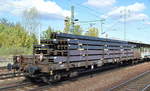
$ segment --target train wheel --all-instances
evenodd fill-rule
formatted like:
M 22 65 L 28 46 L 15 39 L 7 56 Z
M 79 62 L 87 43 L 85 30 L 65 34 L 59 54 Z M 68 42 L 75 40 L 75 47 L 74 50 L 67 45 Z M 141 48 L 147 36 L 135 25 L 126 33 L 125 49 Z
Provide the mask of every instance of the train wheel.
M 61 79 L 61 75 L 59 74 L 55 74 L 57 75 L 54 75 L 53 79 L 56 81 L 59 81 Z
M 60 74 L 56 74 L 50 77 L 48 82 L 52 83 L 51 82 L 53 83 L 54 82 L 60 81 L 61 77 L 61 75 Z

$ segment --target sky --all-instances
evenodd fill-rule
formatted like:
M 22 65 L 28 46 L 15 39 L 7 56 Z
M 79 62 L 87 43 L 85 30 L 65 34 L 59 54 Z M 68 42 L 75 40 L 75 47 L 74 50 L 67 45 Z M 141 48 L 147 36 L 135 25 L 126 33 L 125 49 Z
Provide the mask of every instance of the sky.
M 72 5 L 75 7 L 75 19 L 79 19 L 79 21 L 75 24 L 80 24 L 85 33 L 86 32 L 90 26 L 95 27 L 97 27 L 100 31 L 101 27 L 101 23 L 102 22 L 98 21 L 104 19 L 102 26 L 102 28 L 103 32 L 100 32 L 99 37 L 104 37 L 108 36 L 108 38 L 119 39 L 124 40 L 124 33 L 126 36 L 126 40 L 135 41 L 146 43 L 150 43 L 150 38 L 149 40 L 150 34 L 150 11 L 149 13 L 150 7 L 150 0 L 0 0 L 0 18 L 5 18 L 9 20 L 11 22 L 17 23 L 22 21 L 22 14 L 24 10 L 27 10 L 33 7 L 34 7 L 38 10 L 40 17 L 39 19 L 41 23 L 41 31 L 47 29 L 50 25 L 53 29 L 58 30 L 63 30 L 64 28 L 64 20 L 66 16 L 70 16 L 71 15 L 70 8 Z M 96 22 L 82 22 L 85 21 L 96 21 L 94 20 L 99 20 Z

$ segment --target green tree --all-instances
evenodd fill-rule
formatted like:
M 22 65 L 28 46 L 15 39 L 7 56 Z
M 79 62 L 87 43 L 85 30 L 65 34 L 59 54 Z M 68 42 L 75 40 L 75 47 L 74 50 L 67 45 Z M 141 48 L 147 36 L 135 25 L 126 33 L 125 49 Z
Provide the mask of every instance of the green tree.
M 49 26 L 47 30 L 43 32 L 43 37 L 46 39 L 50 39 L 50 36 L 53 31 L 54 33 L 54 30 Z
M 6 22 L 0 22 L 0 55 L 3 54 L 5 54 L 5 52 L 9 54 L 24 53 L 26 48 L 29 51 L 25 53 L 30 53 L 28 52 L 32 50 L 33 43 L 36 43 L 37 41 L 37 39 L 33 33 L 33 35 L 29 35 L 27 31 L 22 27 L 20 23 L 15 24 L 11 25 L 10 24 L 7 20 L 7 24 Z
M 75 28 L 75 30 L 71 33 L 77 35 L 82 35 L 83 31 L 80 25 L 76 25 Z
M 69 17 L 66 17 L 65 22 L 65 27 L 63 32 L 65 33 L 69 33 L 77 35 L 82 35 L 83 33 L 83 31 L 80 25 L 76 25 L 74 26 L 74 30 L 72 31 L 70 31 L 71 23 L 71 21 Z
M 71 21 L 69 17 L 66 17 L 65 21 L 64 24 L 65 22 L 65 27 L 63 32 L 65 33 L 69 33 L 70 31 Z
M 88 28 L 90 29 L 84 34 L 88 36 L 98 37 L 99 35 L 99 30 L 97 28 L 93 27 L 92 28 Z
M 59 30 L 55 30 L 50 27 L 52 26 L 49 26 L 47 30 L 43 31 L 43 38 L 46 39 L 50 39 L 52 33 L 55 32 L 62 32 Z
M 28 46 L 24 43 L 26 43 L 26 39 L 27 41 L 29 37 L 30 39 L 30 37 L 26 31 L 25 32 L 24 28 L 22 28 L 20 24 L 16 24 L 15 26 L 11 26 L 3 25 L 4 24 L 0 25 L 0 27 L 3 27 L 0 33 L 0 37 L 2 37 L 1 41 L 0 42 L 1 45 L 5 47 L 13 47 L 11 46 L 18 47 L 26 47 Z
M 39 28 L 40 27 L 39 14 L 36 8 L 34 7 L 31 8 L 26 10 L 24 10 L 22 17 L 22 21 L 24 28 L 30 33 L 28 34 L 38 33 L 38 31 L 37 31 Z

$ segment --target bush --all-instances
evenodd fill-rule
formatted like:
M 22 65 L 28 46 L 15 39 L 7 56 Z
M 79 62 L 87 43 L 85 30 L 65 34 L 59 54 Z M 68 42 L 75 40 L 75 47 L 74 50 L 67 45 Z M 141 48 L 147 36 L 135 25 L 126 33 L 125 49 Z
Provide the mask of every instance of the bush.
M 7 56 L 19 55 L 28 54 L 32 54 L 32 48 L 22 48 L 24 47 L 16 48 L 12 47 L 10 48 L 6 48 L 2 47 L 4 48 L 0 48 L 0 56 L 5 56 L 9 57 Z

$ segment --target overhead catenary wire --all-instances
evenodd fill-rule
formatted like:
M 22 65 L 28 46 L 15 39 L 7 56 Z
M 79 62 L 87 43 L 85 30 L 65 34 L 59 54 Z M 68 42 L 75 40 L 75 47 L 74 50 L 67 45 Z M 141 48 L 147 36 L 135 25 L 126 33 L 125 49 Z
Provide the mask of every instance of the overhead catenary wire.
M 91 8 L 79 3 L 75 2 L 71 1 L 73 0 L 67 0 L 72 4 L 74 4 L 78 7 L 87 9 L 89 13 L 96 17 L 97 19 L 98 17 L 98 19 L 86 21 L 79 21 L 80 24 L 83 23 L 81 24 L 85 23 L 83 24 L 87 23 L 87 24 L 99 22 L 102 23 L 101 20 L 103 19 L 100 19 L 100 12 L 97 11 Z M 109 27 L 107 29 L 103 29 L 106 30 L 105 32 L 111 31 L 114 26 L 116 26 L 116 24 L 120 22 L 119 20 L 117 21 Z M 101 32 L 103 33 L 105 31 Z M 100 23 L 100 25 L 101 25 L 101 24 Z
M 84 8 L 90 11 L 89 13 L 98 18 L 100 18 L 100 14 L 98 13 L 101 13 L 93 9 L 83 5 L 76 2 L 71 1 L 73 0 L 67 0 L 72 4 L 76 4 L 77 8 L 78 7 Z
M 117 21 L 109 27 L 104 30 L 108 31 L 111 30 L 115 25 L 116 27 L 116 23 L 117 25 L 120 21 L 119 20 Z

